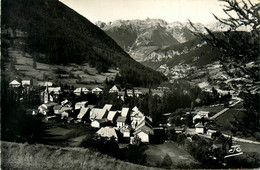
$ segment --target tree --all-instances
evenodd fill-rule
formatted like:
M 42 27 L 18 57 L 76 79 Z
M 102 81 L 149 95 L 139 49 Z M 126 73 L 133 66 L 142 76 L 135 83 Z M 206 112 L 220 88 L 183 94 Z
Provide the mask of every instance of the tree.
M 189 127 L 191 127 L 193 124 L 193 118 L 191 114 L 187 114 L 185 117 L 185 125 Z
M 132 144 L 136 146 L 139 146 L 141 142 L 141 140 L 136 134 L 133 139 Z
M 33 57 L 33 69 L 37 69 L 36 58 L 37 57 Z
M 15 67 L 15 63 L 14 59 L 11 59 L 10 65 L 10 69 L 11 71 L 15 71 L 16 70 Z
M 220 53 L 219 59 L 225 71 L 229 76 L 233 77 L 237 77 L 249 79 L 254 83 L 259 81 L 260 51 L 260 12 L 259 14 L 260 7 L 260 3 L 253 3 L 249 0 L 243 0 L 239 2 L 236 0 L 218 0 L 226 4 L 223 6 L 223 10 L 227 17 L 228 18 L 219 18 L 213 14 L 216 20 L 222 24 L 229 27 L 229 30 L 224 32 L 218 33 L 213 33 L 212 31 L 205 27 L 206 32 L 207 31 L 208 35 L 202 33 L 195 27 L 190 20 L 190 25 L 192 26 L 194 34 L 200 37 L 219 51 Z M 240 96 L 244 99 L 244 104 L 247 111 L 247 116 L 252 118 L 252 120 L 257 120 L 254 123 L 253 127 L 258 128 L 260 123 L 259 116 L 259 102 L 256 104 L 247 101 L 259 101 L 259 94 L 252 94 L 246 83 L 245 82 L 243 87 L 239 89 L 234 89 L 238 92 L 244 91 L 242 92 L 245 94 Z M 248 31 L 240 31 L 241 27 L 246 27 Z
M 227 17 L 228 18 L 219 18 L 213 14 L 217 21 L 224 25 L 228 26 L 229 30 L 218 35 L 205 27 L 206 32 L 207 30 L 208 36 L 198 31 L 198 30 L 190 20 L 190 23 L 194 31 L 192 31 L 195 35 L 199 36 L 215 48 L 217 48 L 221 55 L 219 58 L 223 65 L 227 73 L 231 76 L 244 76 L 249 75 L 251 79 L 255 81 L 259 81 L 259 64 L 254 68 L 249 68 L 244 65 L 250 62 L 255 62 L 259 61 L 260 47 L 259 49 L 260 41 L 260 16 L 259 12 L 260 8 L 260 3 L 254 4 L 249 0 L 246 2 L 243 0 L 240 3 L 236 0 L 218 0 L 225 3 L 223 10 Z M 247 27 L 248 32 L 240 31 L 241 27 Z M 230 72 L 234 69 L 237 72 Z
M 168 168 L 170 168 L 172 164 L 172 162 L 171 158 L 167 153 L 164 157 L 162 162 L 161 163 L 161 167 Z

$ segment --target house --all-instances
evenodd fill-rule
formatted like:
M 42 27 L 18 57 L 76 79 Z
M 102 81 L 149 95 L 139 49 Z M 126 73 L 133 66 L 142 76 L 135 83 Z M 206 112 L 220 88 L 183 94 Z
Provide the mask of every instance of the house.
M 47 87 L 46 88 L 44 91 L 45 92 L 42 92 L 43 99 L 43 103 L 46 103 L 53 102 L 53 98 L 50 94 Z
M 199 111 L 193 118 L 193 123 L 194 123 L 196 119 L 200 119 L 204 117 L 204 118 L 208 118 L 209 116 L 209 111 Z
M 51 102 L 50 103 L 46 103 L 39 106 L 38 109 L 38 113 L 40 113 L 44 115 L 48 115 L 48 114 L 53 108 L 53 107 L 57 105 L 57 103 Z
M 101 137 L 114 138 L 117 142 L 118 140 L 118 136 L 115 129 L 112 127 L 103 127 L 101 128 L 95 133 L 101 136 Z
M 59 95 L 61 91 L 61 87 L 47 87 L 49 92 L 49 93 L 53 93 L 54 94 Z
M 62 107 L 62 105 L 57 105 L 53 107 L 54 113 L 55 114 L 59 114 L 60 111 Z
M 73 92 L 75 95 L 80 96 L 82 91 L 83 94 L 87 94 L 89 91 L 87 88 L 83 87 L 78 87 L 80 88 L 76 88 Z
M 72 104 L 69 100 L 65 99 L 65 100 L 61 102 L 62 107 L 63 106 L 70 107 L 72 106 Z
M 61 113 L 61 117 L 62 121 L 63 119 L 67 119 L 69 117 L 69 113 L 65 111 L 64 111 L 62 112 Z
M 198 123 L 195 125 L 195 129 L 196 133 L 200 134 L 204 134 L 205 128 L 203 127 L 205 126 L 200 123 Z
M 91 122 L 91 126 L 95 128 L 99 128 L 104 127 L 108 125 L 109 125 L 109 121 L 106 119 L 102 119 L 100 120 L 94 120 Z
M 154 133 L 153 128 L 151 124 L 150 119 L 149 119 L 145 117 L 139 122 L 140 123 L 136 126 L 135 131 L 133 134 L 138 136 L 141 140 L 141 142 L 148 143 L 150 140 L 150 135 L 154 135 Z
M 123 135 L 124 138 L 130 138 L 131 127 L 127 125 L 123 126 L 120 130 L 120 131 Z
M 68 117 L 67 119 L 67 123 L 74 123 L 74 118 L 72 117 Z
M 13 80 L 13 81 L 9 83 L 9 86 L 12 88 L 20 87 L 21 83 L 16 80 Z
M 116 121 L 117 122 L 117 126 L 119 129 L 123 127 L 124 125 L 125 127 L 126 121 L 127 118 L 125 117 L 119 116 Z
M 129 115 L 129 108 L 122 108 L 121 112 L 121 116 L 124 117 L 128 117 Z
M 63 106 L 60 110 L 58 114 L 62 114 L 63 112 L 72 113 L 73 112 L 73 108 L 71 107 Z
M 21 82 L 23 87 L 28 86 L 32 85 L 31 84 L 31 81 L 29 80 L 22 80 Z
M 109 90 L 109 93 L 118 93 L 120 91 L 118 87 L 115 85 Z
M 112 106 L 111 104 L 105 104 L 103 108 L 104 109 L 106 109 L 107 111 L 111 111 L 109 110 L 113 107 Z
M 82 102 L 77 102 L 75 105 L 75 110 L 77 110 L 83 107 L 87 107 L 86 106 L 88 102 L 89 101 L 80 101 Z
M 112 124 L 115 124 L 118 117 L 119 117 L 120 113 L 117 111 L 109 111 L 108 114 L 107 118 L 110 122 L 111 121 Z
M 98 128 L 102 127 L 101 126 L 99 121 L 97 120 L 93 120 L 91 123 L 91 127 Z
M 103 90 L 97 87 L 97 88 L 92 89 L 92 93 L 96 94 L 97 95 L 104 93 L 103 92 Z
M 89 121 L 90 108 L 86 107 L 88 108 L 82 107 L 80 108 L 80 112 L 77 116 L 77 120 L 75 121 L 80 122 Z
M 91 111 L 90 116 L 90 120 L 101 120 L 107 117 L 108 111 L 107 110 L 103 108 L 104 109 L 97 108 L 93 108 Z
M 212 134 L 217 132 L 217 130 L 208 129 L 207 131 L 207 135 L 212 136 Z
M 61 90 L 61 88 L 59 87 L 49 87 L 47 86 L 42 94 L 43 96 L 43 102 L 46 103 L 56 101 L 58 100 L 58 95 L 60 94 Z
M 51 82 L 38 82 L 40 83 L 37 85 L 42 86 L 48 87 L 46 86 L 50 87 L 53 86 L 53 83 Z
M 163 96 L 164 92 L 160 90 L 154 89 L 152 90 L 150 91 L 152 91 L 152 95 L 157 95 L 161 97 Z
M 143 94 L 139 89 L 127 89 L 127 95 L 133 97 L 135 95 L 137 97 L 138 97 Z
M 131 114 L 130 115 L 131 124 L 132 128 L 136 129 L 135 128 L 136 126 L 141 120 L 142 119 L 144 118 L 144 114 L 143 113 L 139 111 L 139 109 L 135 106 L 132 110 Z

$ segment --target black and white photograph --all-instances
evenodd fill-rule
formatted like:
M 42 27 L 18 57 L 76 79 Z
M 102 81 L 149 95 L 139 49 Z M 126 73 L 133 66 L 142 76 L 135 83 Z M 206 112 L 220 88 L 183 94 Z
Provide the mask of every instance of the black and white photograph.
M 35 170 L 137 170 L 184 169 L 260 169 L 260 10 L 260 0 L 254 0 L 1 0 L 1 24 L 1 64 L 0 151 L 0 169 Z

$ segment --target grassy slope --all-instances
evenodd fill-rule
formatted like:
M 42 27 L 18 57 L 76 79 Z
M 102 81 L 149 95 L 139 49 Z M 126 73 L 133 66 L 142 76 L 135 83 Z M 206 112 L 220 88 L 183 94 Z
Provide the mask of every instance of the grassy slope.
M 217 50 L 212 48 L 209 44 L 204 45 L 200 48 L 196 47 L 197 45 L 202 43 L 203 42 L 200 37 L 196 37 L 196 38 L 190 41 L 180 44 L 174 45 L 161 49 L 154 51 L 160 54 L 164 54 L 172 50 L 181 52 L 186 49 L 190 52 L 179 55 L 177 55 L 172 58 L 168 59 L 163 59 L 163 60 L 159 62 L 155 62 L 147 61 L 141 63 L 145 65 L 146 66 L 148 66 L 154 69 L 157 69 L 160 65 L 167 64 L 167 66 L 171 68 L 178 64 L 183 63 L 193 65 L 199 67 L 203 66 L 212 62 L 218 59 L 217 57 L 220 55 Z M 195 61 L 194 62 L 194 57 L 198 57 L 200 58 Z M 194 48 L 196 49 L 191 49 Z
M 118 70 L 110 69 L 107 72 L 99 74 L 95 67 L 90 67 L 88 63 L 83 65 L 71 64 L 65 67 L 62 65 L 51 65 L 43 63 L 37 62 L 37 69 L 33 69 L 33 59 L 29 57 L 22 56 L 22 51 L 16 50 L 10 51 L 9 49 L 9 54 L 14 57 L 16 57 L 17 63 L 15 64 L 16 72 L 12 71 L 13 70 L 8 69 L 8 65 L 5 66 L 5 70 L 2 74 L 14 79 L 19 75 L 23 79 L 29 79 L 27 80 L 33 79 L 36 86 L 38 82 L 44 81 L 44 77 L 43 74 L 47 76 L 50 81 L 56 82 L 60 82 L 63 84 L 74 85 L 75 87 L 80 86 L 85 86 L 89 88 L 94 88 L 98 83 L 100 87 L 106 79 L 110 80 L 114 79 L 116 75 L 119 71 Z M 72 74 L 74 77 L 64 78 L 59 77 L 59 74 L 55 72 L 58 68 L 64 70 L 67 74 Z M 82 77 L 80 83 L 76 83 L 78 80 L 78 76 Z
M 176 167 L 179 164 L 181 164 L 189 166 L 192 164 L 199 164 L 188 152 L 178 147 L 177 144 L 168 142 L 168 143 L 161 144 L 157 145 L 149 145 L 147 151 L 146 149 L 145 154 L 147 154 L 147 160 L 148 164 L 152 166 L 156 166 L 156 163 L 161 162 L 166 154 L 167 154 L 170 156 L 173 163 L 171 167 L 172 168 Z
M 7 142 L 2 142 L 2 168 L 5 169 L 114 169 L 119 169 L 117 170 L 126 169 L 136 169 L 145 170 L 156 169 L 154 168 L 137 165 L 130 163 L 121 161 L 100 153 L 91 151 L 87 149 L 77 148 L 68 148 L 70 147 L 63 148 L 45 145 L 40 144 L 34 145 L 22 144 Z
M 100 29 L 85 18 L 63 4 L 57 0 L 7 0 L 3 0 L 2 3 L 3 7 L 2 14 L 2 25 L 8 28 L 19 29 L 28 33 L 27 43 L 28 45 L 23 48 L 31 52 L 39 52 L 45 54 L 43 57 L 37 57 L 37 60 L 53 64 L 61 64 L 76 63 L 80 64 L 87 62 L 96 67 L 99 71 L 103 72 L 112 67 L 119 67 L 123 76 L 126 77 L 130 74 L 129 83 L 139 82 L 142 86 L 145 84 L 143 80 L 144 77 L 148 77 L 151 79 L 146 80 L 148 83 L 157 84 L 166 79 L 162 74 L 144 66 L 134 60 L 116 44 L 116 42 Z M 136 79 L 135 81 L 132 77 Z

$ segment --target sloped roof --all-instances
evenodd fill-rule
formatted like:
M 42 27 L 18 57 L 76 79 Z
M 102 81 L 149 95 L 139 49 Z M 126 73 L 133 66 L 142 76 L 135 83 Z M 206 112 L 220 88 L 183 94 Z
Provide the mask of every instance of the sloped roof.
M 119 88 L 115 85 L 108 91 L 112 92 L 119 91 Z
M 78 119 L 84 118 L 82 117 L 88 112 L 89 108 L 81 107 L 80 112 L 77 116 Z
M 48 87 L 48 91 L 49 93 L 52 92 L 56 93 L 61 91 L 61 87 Z
M 139 111 L 139 109 L 135 106 L 132 110 L 131 115 L 129 116 L 134 117 L 139 117 L 140 118 L 144 117 L 144 114 L 143 113 Z
M 60 113 L 63 112 L 67 111 L 71 111 L 72 109 L 72 107 L 63 107 L 60 109 Z
M 204 128 L 204 125 L 200 124 L 202 123 L 198 123 L 194 126 L 197 128 Z
M 146 117 L 144 117 L 138 124 L 136 127 L 136 130 L 141 129 L 145 126 L 149 127 L 150 129 L 154 129 L 153 128 L 151 124 L 150 119 Z
M 89 102 L 87 101 L 80 101 L 82 102 L 78 102 L 74 105 L 76 106 L 77 105 L 82 106 L 80 105 L 85 105 L 85 104 Z
M 129 110 L 129 108 L 122 108 L 121 115 L 123 117 L 127 117 Z
M 83 94 L 84 92 L 88 92 L 90 91 L 86 88 L 84 87 L 81 87 L 77 88 L 72 92 L 76 93 L 80 93 L 82 90 Z
M 117 113 L 119 112 L 115 111 L 109 111 L 107 118 L 108 120 L 112 121 L 116 114 Z
M 116 121 L 119 122 L 125 122 L 126 121 L 126 117 L 119 116 Z
M 96 106 L 94 105 L 88 105 L 87 107 L 91 109 L 92 109 Z
M 137 112 L 139 112 L 139 110 L 136 105 L 132 110 L 132 111 Z
M 105 104 L 103 108 L 103 109 L 107 109 L 105 110 L 110 111 L 110 109 L 111 109 L 113 105 L 111 104 Z
M 131 126 L 126 125 L 124 126 L 120 129 L 120 132 L 130 132 L 131 130 Z
M 21 83 L 16 80 L 12 80 L 14 81 L 10 82 L 10 85 L 21 85 Z
M 53 102 L 48 102 L 50 103 L 41 104 L 44 105 L 47 107 L 51 107 L 57 105 L 57 103 Z
M 53 110 L 59 110 L 63 107 L 61 105 L 57 105 L 53 107 Z
M 91 112 L 92 112 L 91 116 L 90 117 L 91 119 L 95 119 L 98 120 L 103 119 L 104 116 L 107 110 L 106 109 L 94 108 L 93 108 Z
M 103 137 L 109 137 L 107 138 L 115 137 L 117 140 L 118 138 L 117 134 L 114 128 L 112 127 L 103 127 L 99 129 L 96 133 Z

